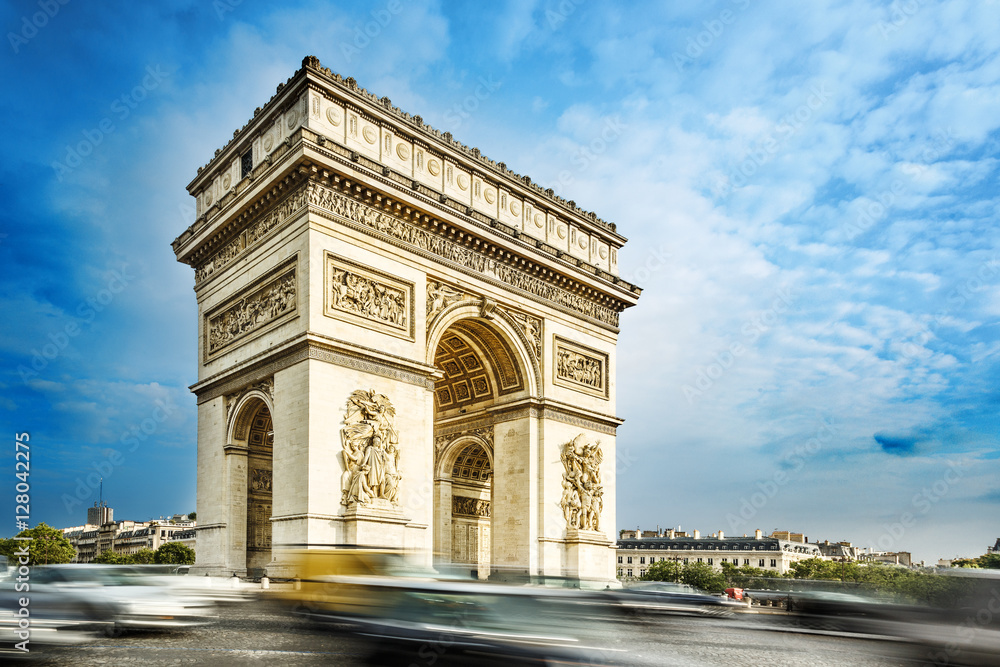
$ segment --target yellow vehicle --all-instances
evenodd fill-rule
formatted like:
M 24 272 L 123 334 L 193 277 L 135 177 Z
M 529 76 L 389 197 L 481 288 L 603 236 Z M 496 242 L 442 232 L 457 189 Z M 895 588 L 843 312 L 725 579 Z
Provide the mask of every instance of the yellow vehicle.
M 374 597 L 364 587 L 348 583 L 339 583 L 335 580 L 347 577 L 397 576 L 403 573 L 405 568 L 405 557 L 403 552 L 383 549 L 345 548 L 319 548 L 315 549 L 292 549 L 284 552 L 286 561 L 294 564 L 293 570 L 295 575 L 294 588 L 276 593 L 276 597 L 290 604 L 296 612 L 311 616 L 344 618 L 379 616 L 393 601 Z

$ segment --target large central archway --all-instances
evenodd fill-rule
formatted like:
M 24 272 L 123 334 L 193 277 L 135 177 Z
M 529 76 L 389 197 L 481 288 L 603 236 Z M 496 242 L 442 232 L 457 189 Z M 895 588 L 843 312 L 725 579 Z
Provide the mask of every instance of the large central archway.
M 476 308 L 468 304 L 453 308 L 434 336 L 434 364 L 444 375 L 435 385 L 435 465 L 434 492 L 435 558 L 438 563 L 449 563 L 485 579 L 496 566 L 509 566 L 511 555 L 496 551 L 494 544 L 498 532 L 494 527 L 498 480 L 501 495 L 513 493 L 517 480 L 507 475 L 497 479 L 495 436 L 497 410 L 523 400 L 532 394 L 534 377 L 523 348 L 505 323 L 481 317 Z M 512 441 L 507 444 L 521 450 L 525 448 Z

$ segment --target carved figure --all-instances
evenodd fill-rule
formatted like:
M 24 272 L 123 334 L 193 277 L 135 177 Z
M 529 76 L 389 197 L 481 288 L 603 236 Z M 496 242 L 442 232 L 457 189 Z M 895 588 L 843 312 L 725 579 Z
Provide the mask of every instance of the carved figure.
M 373 391 L 357 390 L 351 394 L 341 433 L 343 446 L 342 457 L 345 470 L 342 476 L 342 505 L 349 506 L 355 504 L 365 505 L 376 499 L 383 499 L 395 504 L 397 500 L 400 480 L 399 465 L 398 436 L 394 426 L 395 410 L 386 396 Z
M 584 437 L 582 433 L 571 441 L 563 445 L 561 459 L 564 465 L 563 482 L 563 492 L 560 504 L 568 527 L 583 530 L 599 530 L 600 517 L 603 509 L 603 487 L 600 480 L 600 465 L 603 459 L 599 441 L 591 444 L 584 442 Z
M 462 300 L 467 297 L 464 293 L 449 286 L 443 283 L 435 281 L 428 281 L 427 286 L 427 322 L 430 323 L 437 314 L 446 307 L 452 304 Z

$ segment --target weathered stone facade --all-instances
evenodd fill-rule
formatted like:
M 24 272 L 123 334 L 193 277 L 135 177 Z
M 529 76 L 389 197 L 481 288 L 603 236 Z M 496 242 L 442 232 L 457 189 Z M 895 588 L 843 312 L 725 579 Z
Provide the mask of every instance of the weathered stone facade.
M 198 454 L 199 571 L 240 572 L 263 566 L 273 575 L 288 574 L 280 545 L 370 544 L 403 547 L 465 564 L 477 571 L 614 578 L 614 541 L 605 531 L 614 526 L 615 351 L 619 312 L 637 302 L 640 290 L 618 278 L 617 252 L 626 240 L 609 224 L 466 147 L 321 66 L 311 56 L 187 187 L 197 202 L 197 219 L 172 244 L 179 261 L 192 265 L 199 309 Z M 562 459 L 566 442 L 601 443 L 598 450 L 578 450 L 589 464 L 568 474 Z M 580 488 L 563 498 L 567 479 Z M 562 505 L 587 500 L 575 512 Z M 595 468 L 593 451 L 604 457 Z

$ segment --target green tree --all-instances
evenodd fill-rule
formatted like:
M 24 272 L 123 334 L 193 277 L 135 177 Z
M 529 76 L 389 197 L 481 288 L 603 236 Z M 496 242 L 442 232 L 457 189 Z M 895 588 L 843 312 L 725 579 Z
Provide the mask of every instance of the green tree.
M 661 560 L 650 565 L 641 579 L 647 581 L 680 582 L 683 568 L 679 562 L 668 560 Z
M 989 569 L 1000 569 L 1000 553 L 988 553 L 978 558 L 978 563 L 980 568 Z
M 194 564 L 195 560 L 195 551 L 189 547 L 178 542 L 167 542 L 161 546 L 155 551 L 154 556 L 155 563 L 160 564 Z
M 132 562 L 136 564 L 153 564 L 155 561 L 155 553 L 152 549 L 144 548 L 132 555 Z
M 133 564 L 132 557 L 129 555 L 115 552 L 111 550 L 106 550 L 94 558 L 93 563 L 115 565 L 124 565 Z
M 702 590 L 713 593 L 722 592 L 726 587 L 726 579 L 722 572 L 715 571 L 713 567 L 703 562 L 688 563 L 684 565 L 680 578 L 681 582 Z
M 196 521 L 197 517 L 197 516 L 196 512 L 192 512 L 188 513 L 188 518 L 193 521 Z
M 76 556 L 75 548 L 60 530 L 51 527 L 43 522 L 30 529 L 22 530 L 16 537 L 31 537 L 30 541 L 11 538 L 0 540 L 0 554 L 5 555 L 10 565 L 19 565 L 19 557 L 16 553 L 28 545 L 28 565 L 42 565 L 68 563 Z

